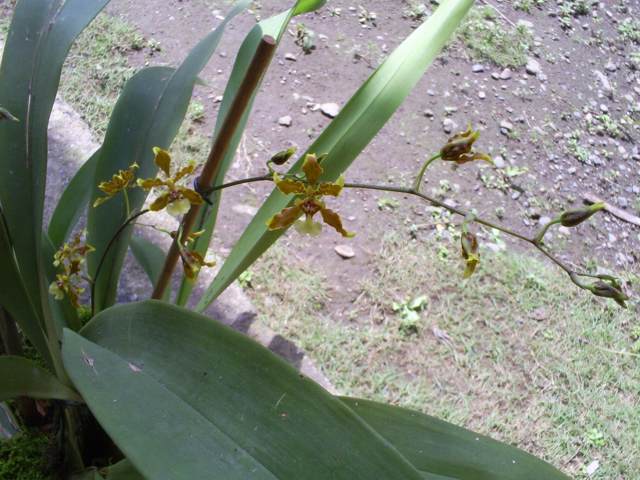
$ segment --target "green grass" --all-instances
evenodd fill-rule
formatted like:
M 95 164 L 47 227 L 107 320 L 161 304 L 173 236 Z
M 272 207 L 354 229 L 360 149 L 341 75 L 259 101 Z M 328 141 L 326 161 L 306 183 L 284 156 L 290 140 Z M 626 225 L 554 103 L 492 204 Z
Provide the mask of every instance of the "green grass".
M 579 479 L 586 478 L 584 468 L 596 458 L 602 464 L 594 479 L 631 478 L 640 470 L 640 365 L 637 315 L 576 289 L 561 273 L 527 256 L 513 254 L 485 255 L 478 273 L 467 282 L 461 279 L 463 265 L 454 255 L 439 255 L 442 246 L 388 239 L 371 263 L 376 267 L 358 287 L 359 299 L 346 308 L 350 320 L 339 324 L 330 316 L 330 284 L 311 267 L 296 265 L 281 247 L 276 247 L 252 269 L 252 296 L 265 323 L 304 348 L 341 392 L 415 408 L 517 445 L 543 457 Z M 427 295 L 427 304 L 422 308 L 415 335 L 403 328 L 403 319 L 393 308 L 393 303 Z M 444 248 L 456 252 L 455 245 Z
M 0 480 L 47 480 L 51 478 L 46 472 L 50 455 L 51 443 L 51 439 L 46 435 L 39 433 L 22 433 L 9 440 L 0 441 Z
M 526 64 L 528 54 L 533 43 L 533 35 L 526 26 L 520 25 L 515 27 L 507 26 L 491 7 L 473 7 L 468 16 L 457 32 L 457 37 L 462 41 L 470 55 L 476 61 L 489 61 L 501 67 L 518 67 Z

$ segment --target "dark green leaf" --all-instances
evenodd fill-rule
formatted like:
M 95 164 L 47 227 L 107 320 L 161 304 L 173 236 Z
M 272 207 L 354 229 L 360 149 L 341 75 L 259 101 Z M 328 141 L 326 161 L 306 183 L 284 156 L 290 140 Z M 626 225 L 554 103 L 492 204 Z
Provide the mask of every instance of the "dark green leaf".
M 519 449 L 430 416 L 410 410 L 365 400 L 350 398 L 342 398 L 343 402 L 388 441 L 418 469 L 425 472 L 449 476 L 465 480 L 569 480 L 569 478 L 547 463 Z
M 151 287 L 156 284 L 162 270 L 164 262 L 166 256 L 166 252 L 150 241 L 134 235 L 131 239 L 130 248 L 135 258 L 147 275 L 151 283 Z M 169 296 L 169 289 L 166 290 L 164 300 L 167 300 Z
M 22 396 L 41 399 L 52 399 L 81 401 L 80 397 L 70 388 L 61 383 L 58 379 L 49 372 L 39 367 L 31 360 L 22 357 L 10 356 L 0 356 L 0 402 Z
M 0 75 L 0 104 L 18 118 L 20 122 L 1 122 L 0 131 L 0 202 L 3 206 L 6 219 L 27 294 L 31 297 L 40 314 L 40 301 L 46 297 L 40 294 L 42 287 L 40 273 L 42 219 L 47 165 L 47 126 L 58 88 L 63 63 L 74 40 L 108 2 L 108 0 L 68 0 L 62 5 L 60 0 L 23 0 L 17 3 L 5 46 Z
M 66 187 L 58 203 L 49 223 L 48 232 L 49 237 L 56 249 L 60 247 L 67 239 L 82 214 L 86 209 L 94 187 L 95 171 L 100 151 L 98 150 L 83 164 Z
M 0 305 L 5 308 L 20 327 L 22 331 L 40 354 L 44 358 L 48 365 L 52 365 L 51 357 L 48 351 L 47 340 L 36 310 L 27 294 L 15 260 L 9 237 L 3 221 L 0 208 Z
M 102 312 L 82 330 L 83 337 L 69 330 L 65 331 L 63 353 L 65 365 L 73 381 L 97 419 L 144 477 L 161 480 L 220 478 L 227 480 L 266 479 L 297 480 L 418 479 L 422 477 L 413 467 L 341 402 L 265 348 L 246 337 L 208 318 L 163 302 L 149 302 L 116 306 Z

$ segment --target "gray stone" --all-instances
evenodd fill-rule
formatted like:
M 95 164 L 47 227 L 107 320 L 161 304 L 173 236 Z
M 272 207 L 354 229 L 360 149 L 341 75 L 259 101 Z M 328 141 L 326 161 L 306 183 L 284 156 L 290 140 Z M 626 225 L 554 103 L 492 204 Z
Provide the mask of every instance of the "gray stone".
M 353 248 L 347 245 L 337 245 L 334 249 L 334 250 L 341 258 L 345 259 L 349 259 L 354 257 L 355 255 Z
M 486 93 L 483 91 L 479 91 L 478 93 L 478 97 L 482 100 L 484 100 L 486 97 Z
M 433 118 L 435 114 L 434 113 L 431 109 L 427 109 L 422 113 L 428 118 Z
M 331 118 L 335 118 L 339 113 L 340 112 L 340 108 L 338 104 L 336 103 L 325 103 L 320 105 L 320 111 L 325 115 Z
M 286 116 L 280 117 L 278 120 L 278 124 L 281 126 L 290 127 L 292 124 L 292 117 L 288 115 Z
M 444 132 L 448 134 L 452 132 L 453 130 L 457 128 L 457 124 L 452 120 L 448 118 L 447 118 L 443 120 L 443 128 Z
M 614 62 L 610 60 L 605 66 L 605 70 L 610 71 L 608 72 L 613 72 L 617 71 L 617 66 Z
M 472 67 L 472 72 L 475 73 L 481 73 L 485 70 L 483 65 L 481 64 L 474 64 Z
M 506 165 L 506 163 L 504 159 L 501 155 L 495 155 L 492 159 L 494 166 L 500 169 L 504 168 Z
M 506 120 L 502 120 L 500 123 L 500 126 L 501 130 L 512 131 L 514 127 L 512 123 L 510 121 Z
M 508 80 L 512 78 L 512 71 L 508 68 L 506 68 L 502 70 L 503 71 L 499 74 L 499 78 L 502 80 Z
M 293 62 L 297 61 L 297 57 L 294 54 L 290 53 L 285 53 L 285 57 L 284 55 L 285 60 L 291 61 Z
M 537 75 L 541 72 L 541 68 L 540 64 L 536 59 L 532 58 L 528 58 L 527 61 L 526 67 L 526 72 L 531 75 Z

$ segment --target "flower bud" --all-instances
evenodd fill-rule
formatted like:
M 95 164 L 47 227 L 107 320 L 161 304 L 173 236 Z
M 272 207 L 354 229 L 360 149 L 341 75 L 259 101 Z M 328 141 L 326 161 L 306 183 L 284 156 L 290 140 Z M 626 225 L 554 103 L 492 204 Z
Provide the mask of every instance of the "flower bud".
M 617 302 L 621 307 L 626 308 L 625 300 L 629 300 L 629 297 L 619 288 L 619 284 L 616 282 L 609 283 L 599 280 L 594 283 L 587 288 L 595 295 L 601 297 L 610 298 Z
M 271 158 L 269 162 L 278 165 L 283 165 L 296 153 L 297 149 L 296 147 L 291 147 L 286 150 L 277 153 Z
M 569 210 L 562 213 L 560 217 L 560 222 L 563 226 L 568 227 L 572 227 L 577 225 L 583 222 L 599 211 L 605 207 L 605 203 L 600 202 L 592 204 L 588 207 L 573 210 Z

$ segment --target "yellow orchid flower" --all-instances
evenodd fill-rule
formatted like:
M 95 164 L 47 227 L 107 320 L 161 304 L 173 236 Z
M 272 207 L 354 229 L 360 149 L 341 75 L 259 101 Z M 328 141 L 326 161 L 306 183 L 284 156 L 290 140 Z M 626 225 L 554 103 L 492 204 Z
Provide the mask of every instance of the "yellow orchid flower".
M 321 198 L 325 195 L 339 197 L 344 185 L 344 179 L 342 175 L 335 183 L 320 183 L 319 179 L 323 171 L 317 157 L 313 154 L 308 154 L 305 158 L 302 168 L 306 179 L 302 180 L 287 178 L 282 178 L 275 172 L 273 176 L 273 180 L 279 190 L 285 194 L 293 194 L 297 196 L 293 206 L 285 208 L 279 213 L 270 218 L 267 222 L 269 230 L 285 229 L 295 223 L 296 228 L 299 232 L 314 235 L 320 234 L 322 224 L 313 221 L 313 217 L 319 212 L 324 222 L 332 227 L 344 237 L 353 237 L 355 234 L 344 229 L 339 214 L 327 208 Z M 306 220 L 295 222 L 303 213 Z
M 190 209 L 191 205 L 198 205 L 203 203 L 203 198 L 195 190 L 176 184 L 185 177 L 193 173 L 196 167 L 195 163 L 190 163 L 186 166 L 180 169 L 172 176 L 171 173 L 171 164 L 172 160 L 170 154 L 166 151 L 158 147 L 154 147 L 155 161 L 165 178 L 142 179 L 138 179 L 137 183 L 142 189 L 149 190 L 156 188 L 162 189 L 164 192 L 152 202 L 149 208 L 152 211 L 159 211 L 166 208 L 168 213 L 174 216 L 178 216 L 184 214 Z
M 135 176 L 135 171 L 139 168 L 138 164 L 134 162 L 125 170 L 120 170 L 112 176 L 111 180 L 105 181 L 98 184 L 98 188 L 107 196 L 97 198 L 94 202 L 93 207 L 97 207 L 113 197 L 118 193 L 125 190 L 131 186 Z
M 445 161 L 452 161 L 458 164 L 462 164 L 477 160 L 483 160 L 492 163 L 491 157 L 486 154 L 477 152 L 473 150 L 473 144 L 480 137 L 480 132 L 472 130 L 470 124 L 468 128 L 465 132 L 458 133 L 450 138 L 440 152 L 440 158 Z

